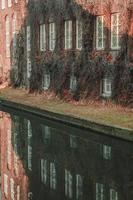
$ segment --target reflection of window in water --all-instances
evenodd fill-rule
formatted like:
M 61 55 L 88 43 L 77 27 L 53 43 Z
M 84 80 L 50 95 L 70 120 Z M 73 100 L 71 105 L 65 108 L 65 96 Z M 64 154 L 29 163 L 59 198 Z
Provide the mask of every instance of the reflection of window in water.
M 72 187 L 72 176 L 70 172 L 71 171 L 69 171 L 65 169 L 65 195 L 69 197 L 70 198 L 72 198 L 72 192 L 73 194 Z
M 55 189 L 56 189 L 56 173 L 55 164 L 54 163 L 50 163 L 50 188 Z
M 110 189 L 110 200 L 118 200 L 118 192 L 116 190 L 112 189 Z
M 76 175 L 76 200 L 81 200 L 83 196 L 83 181 L 81 175 Z
M 41 182 L 46 185 L 49 178 L 50 186 L 51 189 L 56 189 L 57 183 L 56 172 L 55 163 L 51 162 L 46 161 L 48 160 L 41 159 Z
M 73 148 L 77 148 L 77 137 L 73 135 L 70 135 L 70 147 Z
M 17 200 L 20 200 L 20 187 L 21 186 L 17 185 Z
M 4 193 L 7 198 L 8 196 L 8 177 L 5 173 L 4 175 Z
M 47 160 L 41 159 L 41 182 L 45 184 L 47 183 Z
M 51 139 L 51 131 L 50 127 L 43 125 L 42 126 L 42 134 L 43 140 L 45 144 L 49 144 Z
M 111 146 L 105 145 L 103 145 L 103 158 L 107 160 L 110 160 L 111 158 L 111 153 L 112 149 Z
M 10 127 L 7 131 L 7 163 L 9 168 L 11 168 L 11 131 Z
M 32 170 L 32 140 L 31 142 L 32 138 L 32 130 L 31 123 L 28 119 L 27 123 L 27 127 L 28 139 L 28 169 L 31 170 Z
M 96 200 L 104 200 L 104 188 L 103 184 L 99 183 L 96 183 Z
M 14 193 L 14 181 L 11 177 L 10 182 L 10 188 L 11 196 L 11 200 L 15 200 Z
M 32 200 L 33 198 L 33 194 L 34 193 L 30 192 L 28 194 L 28 200 Z
M 19 117 L 17 116 L 13 116 L 12 132 L 13 136 L 14 150 L 14 165 L 15 173 L 18 174 L 18 153 L 19 155 L 18 150 L 18 141 L 19 127 Z
M 65 170 L 65 195 L 72 199 L 73 195 L 73 186 L 74 182 L 76 185 L 74 185 L 76 189 L 76 193 L 75 197 L 76 195 L 76 200 L 82 200 L 83 196 L 83 183 L 82 176 L 78 174 L 74 177 L 72 176 L 71 172 L 66 169 Z M 75 178 L 76 178 L 76 181 L 72 180 Z

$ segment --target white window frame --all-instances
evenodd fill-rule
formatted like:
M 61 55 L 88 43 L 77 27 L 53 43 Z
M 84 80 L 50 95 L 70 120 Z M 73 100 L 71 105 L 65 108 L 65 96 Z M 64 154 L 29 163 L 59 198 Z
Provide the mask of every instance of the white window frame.
M 49 23 L 49 49 L 50 51 L 54 51 L 55 47 L 56 40 L 56 36 L 55 23 L 53 22 L 51 23 Z
M 68 196 L 71 200 L 73 196 L 73 187 L 72 189 L 73 182 L 73 178 L 70 172 L 70 170 L 69 172 L 66 168 L 65 171 L 65 196 Z
M 31 63 L 31 56 L 30 52 L 27 52 L 27 78 L 29 79 L 31 76 L 31 72 L 32 68 Z
M 31 29 L 29 25 L 26 27 L 26 41 L 27 55 L 27 78 L 30 78 L 31 76 L 31 53 L 30 55 L 31 47 Z
M 82 199 L 83 195 L 83 180 L 81 175 L 77 174 L 76 177 L 76 200 L 78 200 Z
M 70 89 L 73 93 L 77 88 L 77 77 L 73 75 L 71 75 L 70 78 Z
M 96 200 L 104 200 L 104 185 L 100 183 L 96 183 Z
M 8 0 L 8 7 L 11 7 L 12 5 L 12 0 Z
M 65 23 L 65 49 L 72 49 L 72 20 L 66 20 Z
M 104 16 L 103 15 L 101 16 L 97 16 L 96 19 L 96 49 L 99 50 L 103 50 L 105 47 L 105 43 L 104 42 L 105 38 L 104 29 Z M 99 40 L 101 40 L 101 47 L 99 44 Z M 101 32 L 100 34 L 99 28 L 101 28 Z M 101 23 L 99 25 L 99 19 Z
M 27 47 L 27 51 L 31 51 L 31 28 L 29 24 L 26 28 L 26 39 Z
M 107 145 L 103 145 L 103 158 L 107 160 L 110 160 L 111 159 L 112 147 Z
M 44 24 L 40 24 L 40 51 L 46 51 L 46 25 Z
M 8 178 L 7 174 L 4 174 L 4 193 L 7 198 L 8 196 Z
M 111 14 L 111 49 L 114 50 L 119 50 L 120 48 L 120 28 L 121 24 L 120 23 L 120 13 L 115 13 Z M 116 16 L 116 24 L 114 24 L 114 19 Z M 116 40 L 116 44 L 114 46 L 114 38 Z M 113 33 L 116 32 L 115 34 Z
M 81 50 L 82 48 L 82 22 L 80 20 L 76 20 L 76 49 Z
M 5 22 L 6 34 L 6 57 L 10 57 L 10 23 L 9 16 L 6 16 Z
M 48 90 L 50 86 L 50 75 L 51 74 L 47 73 L 43 75 L 43 88 L 44 90 Z
M 55 190 L 57 186 L 57 181 L 56 172 L 55 163 L 51 162 L 50 165 L 50 188 Z
M 1 6 L 2 10 L 5 9 L 5 0 L 1 0 Z
M 104 78 L 102 81 L 102 96 L 105 97 L 111 97 L 112 93 L 112 80 L 109 78 Z
M 118 192 L 114 189 L 110 189 L 110 200 L 118 200 Z

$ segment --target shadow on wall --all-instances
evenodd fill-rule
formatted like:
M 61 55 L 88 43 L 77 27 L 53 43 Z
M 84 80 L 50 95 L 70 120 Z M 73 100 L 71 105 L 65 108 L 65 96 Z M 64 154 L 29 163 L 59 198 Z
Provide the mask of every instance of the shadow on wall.
M 126 104 L 133 103 L 133 68 L 132 47 L 133 47 L 132 28 L 133 24 L 132 20 L 133 16 L 131 7 L 125 6 L 121 7 L 120 5 L 117 6 L 120 13 L 120 17 L 115 12 L 114 19 L 112 13 L 114 12 L 113 3 L 103 3 L 103 5 L 90 3 L 82 3 L 72 0 L 48 1 L 42 0 L 44 1 L 30 1 L 27 8 L 28 12 L 26 19 L 19 32 L 16 39 L 13 39 L 11 49 L 12 59 L 11 82 L 14 87 L 24 87 L 28 88 L 30 92 L 48 90 L 53 91 L 57 95 L 68 100 L 73 99 L 77 100 L 91 98 L 97 100 L 101 98 L 112 98 L 119 102 Z M 111 24 L 111 15 L 114 20 L 113 34 L 111 31 L 110 22 Z M 111 48 L 111 37 L 114 44 L 114 48 Z M 16 40 L 16 47 L 13 49 L 14 40 Z M 120 40 L 117 36 L 119 32 Z M 109 94 L 105 94 L 107 89 Z M 96 17 L 100 14 L 101 17 Z

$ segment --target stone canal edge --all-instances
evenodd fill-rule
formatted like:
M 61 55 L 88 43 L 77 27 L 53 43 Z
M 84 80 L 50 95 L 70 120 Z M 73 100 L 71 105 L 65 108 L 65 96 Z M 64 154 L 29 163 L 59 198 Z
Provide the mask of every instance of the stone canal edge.
M 67 115 L 63 113 L 58 113 L 46 110 L 45 110 L 31 106 L 20 103 L 13 102 L 0 97 L 0 106 L 8 107 L 13 109 L 25 112 L 27 112 L 34 115 L 46 118 L 52 120 L 69 125 L 70 126 L 75 126 L 78 128 L 89 129 L 87 130 L 92 131 L 106 135 L 122 139 L 133 142 L 133 129 L 129 129 L 123 128 L 116 126 L 112 126 L 99 123 L 98 123 L 84 119 Z

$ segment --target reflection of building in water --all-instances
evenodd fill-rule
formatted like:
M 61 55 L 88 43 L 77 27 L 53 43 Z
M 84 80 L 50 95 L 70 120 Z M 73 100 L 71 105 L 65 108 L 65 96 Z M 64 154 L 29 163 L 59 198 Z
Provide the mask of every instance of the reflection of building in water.
M 6 199 L 23 200 L 31 199 L 38 200 L 46 199 L 47 200 L 65 200 L 69 199 L 76 200 L 84 200 L 88 199 L 93 200 L 131 200 L 133 197 L 133 168 L 132 170 L 133 163 L 132 156 L 133 150 L 132 143 L 116 139 L 95 133 L 91 133 L 86 130 L 81 130 L 73 127 L 69 127 L 46 121 L 44 122 L 34 118 L 30 119 L 22 116 L 20 117 L 12 115 L 4 114 L 1 120 L 2 162 L 2 200 Z
M 19 153 L 20 145 L 20 131 L 21 125 L 18 116 L 12 116 L 12 118 L 9 114 L 3 113 L 1 113 L 2 117 L 0 122 L 1 136 L 1 168 L 2 196 L 2 200 L 18 200 L 23 199 L 23 200 L 27 199 L 27 186 L 28 181 L 27 177 L 23 168 L 23 164 L 20 157 L 20 151 Z

